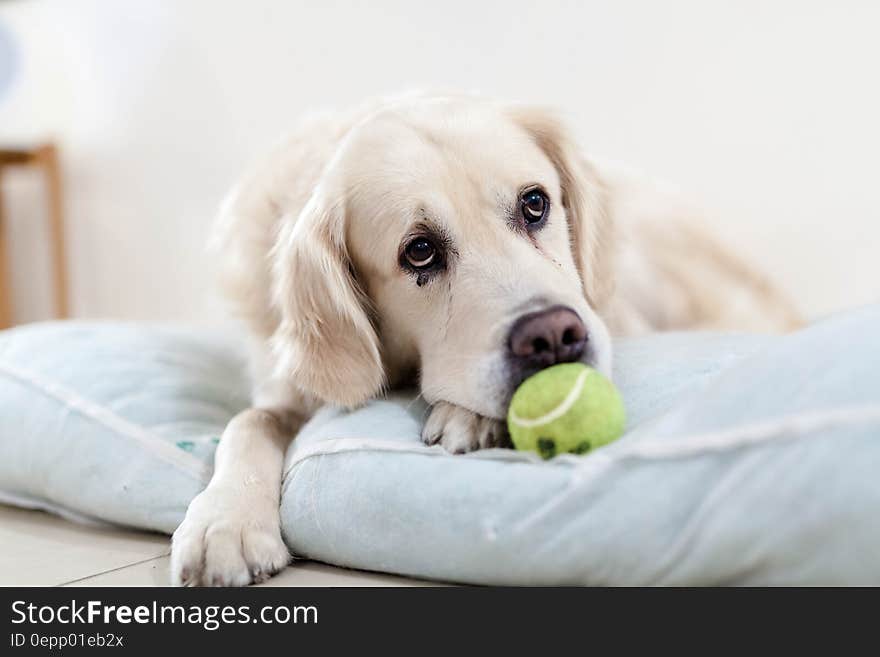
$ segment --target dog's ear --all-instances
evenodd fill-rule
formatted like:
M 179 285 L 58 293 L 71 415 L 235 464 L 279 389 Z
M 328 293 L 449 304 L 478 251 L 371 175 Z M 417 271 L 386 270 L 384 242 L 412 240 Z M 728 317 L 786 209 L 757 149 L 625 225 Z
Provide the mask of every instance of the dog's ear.
M 614 288 L 613 265 L 614 251 L 613 228 L 606 201 L 606 190 L 598 173 L 582 154 L 564 123 L 550 110 L 535 107 L 515 106 L 509 110 L 515 122 L 528 132 L 533 140 L 551 161 L 557 171 L 561 185 L 562 201 L 567 217 L 575 261 L 582 279 L 585 296 L 592 307 L 598 309 L 608 301 Z
M 368 299 L 357 283 L 345 244 L 345 201 L 330 199 L 323 184 L 319 184 L 309 201 L 295 220 L 291 217 L 282 220 L 281 229 L 271 255 L 274 281 L 274 301 L 280 315 L 280 322 L 272 340 L 280 375 L 290 379 L 300 388 L 324 401 L 348 407 L 357 406 L 380 392 L 384 384 L 384 374 L 376 332 L 370 319 Z

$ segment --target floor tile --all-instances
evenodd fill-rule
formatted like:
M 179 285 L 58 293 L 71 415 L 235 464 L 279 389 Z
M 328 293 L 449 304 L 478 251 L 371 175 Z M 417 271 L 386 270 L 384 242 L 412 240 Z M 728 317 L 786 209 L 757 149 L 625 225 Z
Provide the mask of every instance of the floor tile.
M 287 587 L 309 586 L 322 587 L 349 586 L 354 587 L 416 586 L 432 585 L 433 583 L 389 575 L 340 568 L 316 562 L 302 561 L 293 565 L 260 586 Z M 169 557 L 161 557 L 73 582 L 68 586 L 167 586 L 169 581 Z
M 56 585 L 151 559 L 168 553 L 170 545 L 168 536 L 128 530 L 80 525 L 43 512 L 19 509 L 0 505 L 0 585 L 30 585 L 37 586 Z
M 131 530 L 80 525 L 44 512 L 26 510 L 0 505 L 0 586 L 46 586 L 55 585 L 78 586 L 166 586 L 169 582 L 169 560 L 170 540 L 167 536 Z M 438 584 L 398 576 L 340 568 L 312 561 L 299 561 L 261 586 L 429 586 Z

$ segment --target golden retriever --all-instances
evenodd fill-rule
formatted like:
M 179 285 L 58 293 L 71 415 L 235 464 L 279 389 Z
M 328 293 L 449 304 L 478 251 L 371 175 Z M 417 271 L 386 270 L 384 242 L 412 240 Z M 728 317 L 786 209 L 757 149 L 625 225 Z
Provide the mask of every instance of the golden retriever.
M 548 110 L 468 96 L 411 95 L 367 104 L 350 112 L 321 115 L 304 121 L 290 139 L 234 189 L 221 210 L 215 245 L 227 295 L 253 336 L 254 405 L 230 421 L 217 450 L 214 477 L 193 503 L 173 538 L 172 577 L 175 584 L 244 585 L 262 580 L 285 566 L 290 559 L 279 529 L 279 499 L 283 458 L 290 440 L 315 409 L 326 402 L 353 408 L 395 386 L 416 381 L 431 409 L 422 438 L 456 453 L 506 444 L 503 420 L 512 391 L 528 375 L 555 362 L 579 360 L 609 373 L 613 348 L 609 335 L 684 328 L 779 330 L 796 326 L 797 318 L 790 306 L 758 273 L 692 226 L 671 198 L 592 164 L 573 142 L 565 126 Z

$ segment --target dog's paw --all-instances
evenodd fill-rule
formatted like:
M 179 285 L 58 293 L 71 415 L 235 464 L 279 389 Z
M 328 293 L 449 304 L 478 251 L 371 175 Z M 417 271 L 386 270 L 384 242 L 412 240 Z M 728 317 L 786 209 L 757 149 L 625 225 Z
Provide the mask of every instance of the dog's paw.
M 265 497 L 244 494 L 238 489 L 227 488 L 222 485 L 210 485 L 191 502 L 185 518 L 172 537 L 171 571 L 172 583 L 177 586 L 245 586 L 252 583 L 260 583 L 289 564 L 291 557 L 280 535 L 280 521 L 277 502 Z
M 439 402 L 433 406 L 422 431 L 422 440 L 429 445 L 440 444 L 449 452 L 459 454 L 492 447 L 510 447 L 510 440 L 504 422 L 476 414 L 461 407 L 444 402 Z

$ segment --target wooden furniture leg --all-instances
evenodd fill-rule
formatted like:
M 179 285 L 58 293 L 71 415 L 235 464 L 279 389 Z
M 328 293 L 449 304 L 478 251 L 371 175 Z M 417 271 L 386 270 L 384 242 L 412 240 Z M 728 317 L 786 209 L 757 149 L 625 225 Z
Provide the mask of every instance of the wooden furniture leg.
M 5 224 L 2 182 L 2 168 L 0 168 L 0 329 L 9 328 L 12 324 L 12 302 L 11 297 L 12 291 L 10 277 L 10 267 L 7 255 L 8 253 L 7 232 Z
M 0 330 L 13 324 L 11 268 L 9 258 L 9 237 L 7 228 L 4 223 L 2 177 L 4 168 L 10 166 L 39 166 L 43 171 L 47 190 L 49 222 L 49 251 L 51 260 L 55 315 L 59 318 L 67 318 L 69 313 L 67 271 L 65 257 L 65 243 L 63 213 L 62 185 L 58 153 L 55 145 L 47 144 L 37 148 L 23 149 L 0 149 Z
M 38 155 L 43 164 L 48 189 L 50 249 L 53 271 L 56 318 L 68 318 L 68 292 L 67 271 L 65 259 L 65 245 L 62 196 L 63 192 L 57 150 L 54 145 L 49 144 L 41 148 Z

